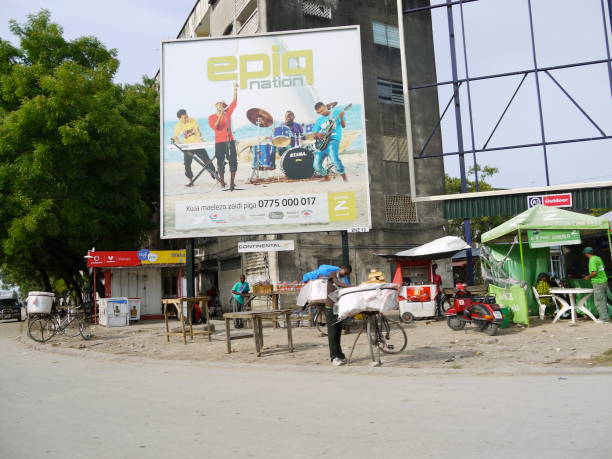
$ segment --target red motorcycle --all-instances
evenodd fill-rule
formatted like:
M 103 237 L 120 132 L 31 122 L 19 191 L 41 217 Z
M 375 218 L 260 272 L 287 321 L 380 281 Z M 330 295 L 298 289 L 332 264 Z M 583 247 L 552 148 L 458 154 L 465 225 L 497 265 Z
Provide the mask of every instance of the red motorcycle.
M 495 296 L 490 296 L 478 297 L 474 296 L 467 290 L 463 284 L 457 284 L 457 292 L 454 297 L 452 307 L 446 311 L 447 323 L 450 328 L 454 330 L 462 330 L 468 322 L 473 323 L 481 330 L 491 336 L 496 335 L 503 320 L 503 314 L 499 306 L 495 302 Z

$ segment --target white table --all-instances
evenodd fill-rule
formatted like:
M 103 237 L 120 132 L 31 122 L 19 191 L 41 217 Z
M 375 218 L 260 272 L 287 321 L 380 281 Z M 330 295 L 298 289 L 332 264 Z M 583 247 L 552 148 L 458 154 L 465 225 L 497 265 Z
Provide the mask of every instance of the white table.
M 549 290 L 554 295 L 556 300 L 563 306 L 556 315 L 553 321 L 554 324 L 566 311 L 571 310 L 572 323 L 575 323 L 576 317 L 576 309 L 584 313 L 594 321 L 599 322 L 588 309 L 584 306 L 586 302 L 593 294 L 593 289 L 589 288 L 560 288 L 556 287 Z M 565 294 L 569 296 L 570 300 L 570 304 L 568 304 L 566 300 L 558 296 L 560 294 Z M 576 305 L 576 295 L 583 294 L 585 295 Z

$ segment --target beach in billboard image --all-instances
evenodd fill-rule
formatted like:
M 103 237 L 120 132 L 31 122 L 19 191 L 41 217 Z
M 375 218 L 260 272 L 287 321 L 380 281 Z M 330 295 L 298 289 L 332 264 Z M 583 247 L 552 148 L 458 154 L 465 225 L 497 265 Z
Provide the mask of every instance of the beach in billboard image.
M 162 62 L 162 161 L 163 237 L 181 237 L 339 230 L 354 227 L 370 227 L 369 197 L 360 41 L 358 27 L 217 39 L 164 42 Z

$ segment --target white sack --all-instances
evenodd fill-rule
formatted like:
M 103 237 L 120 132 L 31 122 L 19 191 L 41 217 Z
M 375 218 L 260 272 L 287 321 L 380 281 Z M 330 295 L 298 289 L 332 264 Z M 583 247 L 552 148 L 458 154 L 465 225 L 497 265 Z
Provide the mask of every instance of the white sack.
M 327 285 L 328 279 L 324 278 L 325 279 L 317 279 L 309 281 L 301 288 L 296 301 L 297 306 L 303 307 L 306 303 L 323 303 L 326 301 L 327 293 Z
M 366 284 L 355 287 L 351 287 L 339 290 L 338 311 L 339 320 L 346 318 L 365 311 L 371 311 L 386 312 L 395 309 L 399 307 L 397 285 L 389 283 L 377 283 L 375 284 Z

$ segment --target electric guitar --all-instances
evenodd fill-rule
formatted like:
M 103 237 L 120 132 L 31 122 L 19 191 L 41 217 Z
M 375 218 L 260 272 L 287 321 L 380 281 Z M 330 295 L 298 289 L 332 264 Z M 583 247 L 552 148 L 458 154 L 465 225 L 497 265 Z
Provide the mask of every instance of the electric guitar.
M 324 150 L 328 146 L 329 142 L 337 121 L 339 117 L 339 115 L 328 122 L 327 126 L 319 133 L 323 135 L 323 137 L 315 140 L 315 148 L 318 150 Z M 352 107 L 352 103 L 345 107 L 341 113 L 347 111 Z

